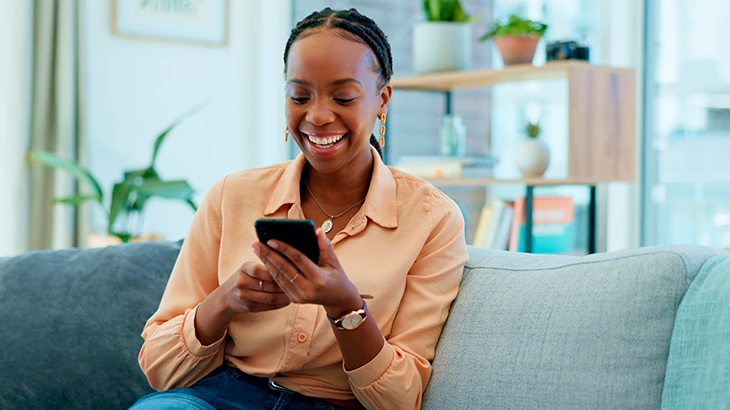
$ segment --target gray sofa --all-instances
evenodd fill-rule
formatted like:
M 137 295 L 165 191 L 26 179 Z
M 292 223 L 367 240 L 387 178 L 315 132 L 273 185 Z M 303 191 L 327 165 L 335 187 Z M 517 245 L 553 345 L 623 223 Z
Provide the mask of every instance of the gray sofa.
M 730 408 L 730 258 L 717 256 L 707 248 L 688 246 L 680 247 L 656 247 L 584 257 L 532 255 L 472 249 L 460 291 L 438 346 L 432 378 L 424 399 L 424 409 L 586 409 L 649 409 Z M 140 334 L 145 320 L 154 312 L 179 249 L 179 242 L 148 243 L 96 249 L 34 252 L 0 261 L 0 409 L 124 409 L 150 390 L 135 360 L 142 341 Z

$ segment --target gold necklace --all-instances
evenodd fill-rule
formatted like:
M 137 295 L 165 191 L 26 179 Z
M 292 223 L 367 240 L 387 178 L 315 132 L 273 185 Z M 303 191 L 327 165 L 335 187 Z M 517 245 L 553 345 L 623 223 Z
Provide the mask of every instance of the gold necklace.
M 329 233 L 333 226 L 333 220 L 338 217 L 342 216 L 351 210 L 365 201 L 365 198 L 364 198 L 351 206 L 343 212 L 337 215 L 333 215 L 326 211 L 314 195 L 308 185 L 308 184 L 305 178 L 305 186 L 315 202 L 324 214 L 330 217 L 322 223 L 321 227 L 325 233 Z

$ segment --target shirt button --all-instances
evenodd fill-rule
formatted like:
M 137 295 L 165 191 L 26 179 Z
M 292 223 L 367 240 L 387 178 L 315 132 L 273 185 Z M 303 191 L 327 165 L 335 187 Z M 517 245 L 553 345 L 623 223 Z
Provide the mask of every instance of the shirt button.
M 303 343 L 307 341 L 308 337 L 306 333 L 302 332 L 303 333 L 299 333 L 297 338 L 300 343 Z

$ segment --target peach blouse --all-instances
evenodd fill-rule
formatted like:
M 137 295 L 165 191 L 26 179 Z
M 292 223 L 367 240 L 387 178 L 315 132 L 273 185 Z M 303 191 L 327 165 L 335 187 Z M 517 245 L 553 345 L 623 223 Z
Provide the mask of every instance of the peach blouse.
M 456 297 L 467 255 L 462 214 L 455 203 L 429 183 L 384 165 L 373 149 L 374 165 L 371 183 L 364 205 L 332 241 L 334 250 L 347 275 L 360 292 L 375 296 L 368 303 L 370 319 L 375 321 L 386 341 L 382 349 L 369 363 L 347 372 L 332 328 L 321 305 L 292 304 L 280 310 L 236 315 L 225 336 L 211 345 L 203 347 L 196 337 L 194 322 L 196 308 L 201 301 L 247 261 L 259 262 L 250 245 L 257 240 L 253 224 L 257 218 L 305 219 L 300 202 L 300 179 L 306 160 L 302 154 L 292 161 L 268 167 L 237 172 L 215 183 L 207 194 L 195 216 L 165 290 L 158 310 L 148 321 L 142 334 L 145 341 L 139 355 L 139 363 L 153 388 L 160 390 L 191 385 L 225 362 L 248 374 L 273 379 L 281 385 L 308 396 L 344 400 L 356 398 L 368 409 L 411 409 L 420 407 L 422 394 L 429 380 L 435 347 L 452 302 Z

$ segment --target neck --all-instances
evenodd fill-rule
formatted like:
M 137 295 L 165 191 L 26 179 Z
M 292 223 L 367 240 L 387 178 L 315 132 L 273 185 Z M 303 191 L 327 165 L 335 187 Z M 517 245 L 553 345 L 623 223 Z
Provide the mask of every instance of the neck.
M 343 210 L 366 197 L 370 183 L 374 166 L 373 159 L 368 166 L 360 167 L 359 172 L 340 172 L 331 174 L 319 172 L 307 164 L 306 168 L 306 172 L 304 176 L 312 193 L 321 204 L 326 208 L 328 212 L 335 214 L 339 211 Z

